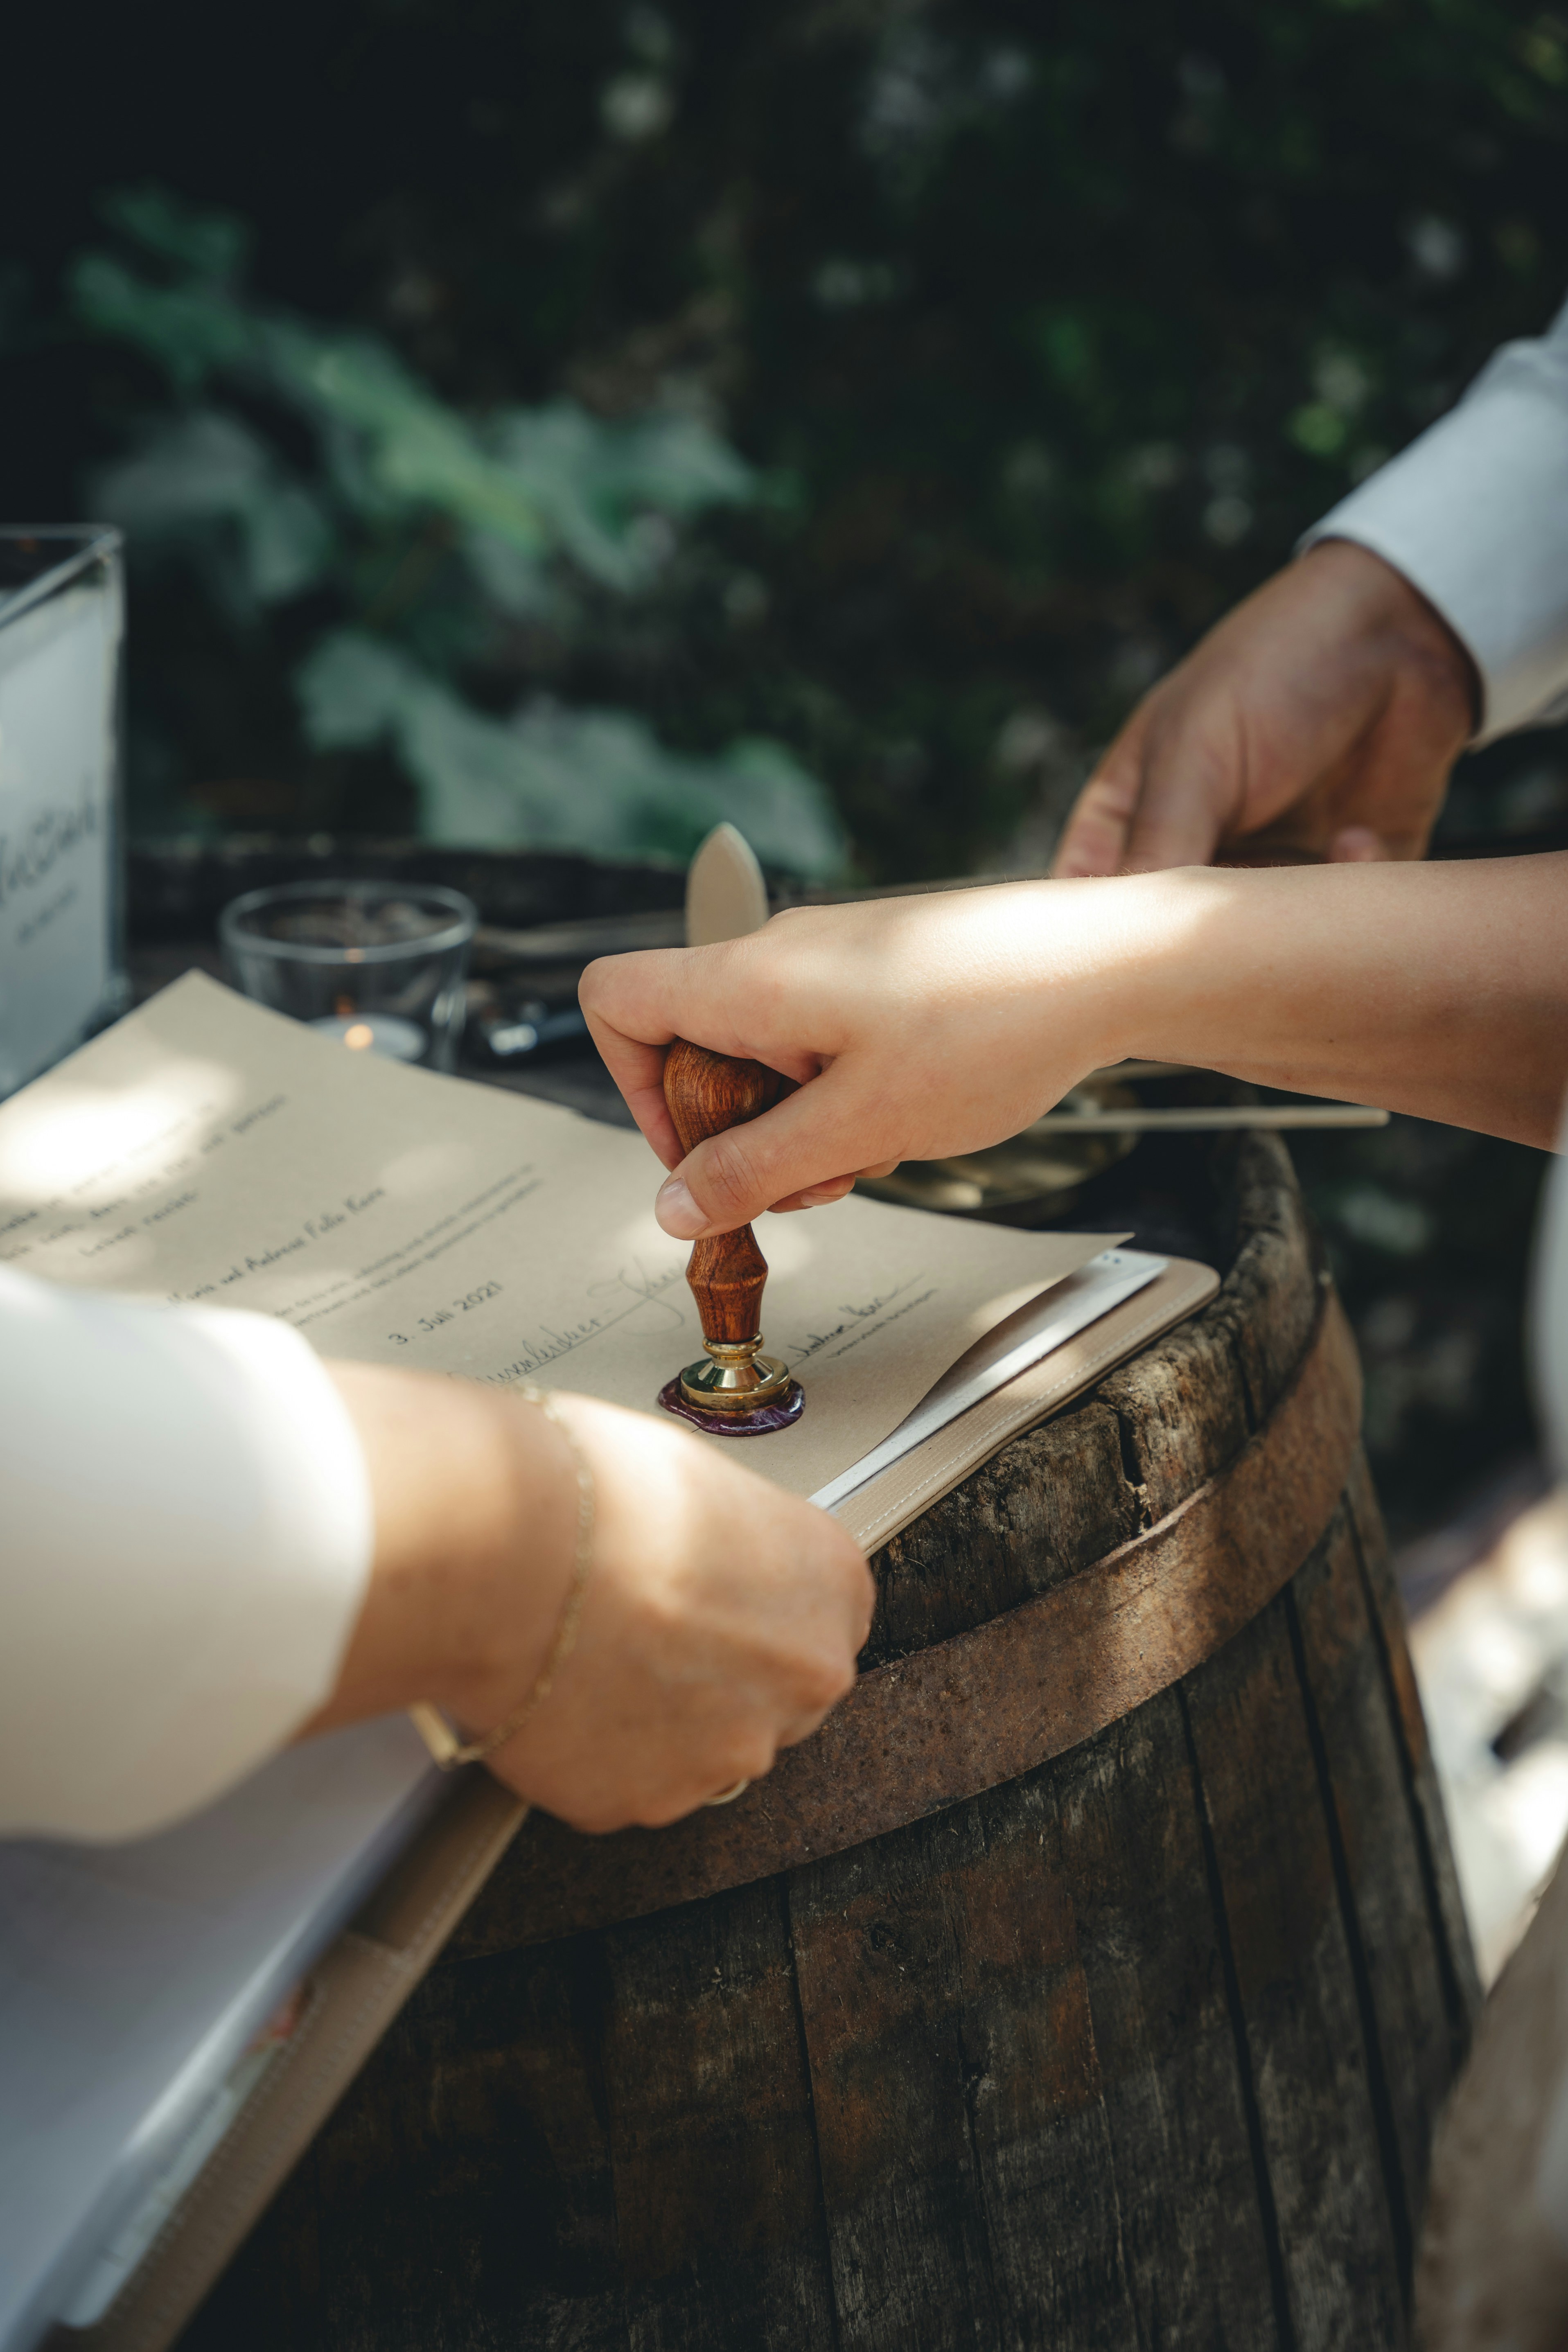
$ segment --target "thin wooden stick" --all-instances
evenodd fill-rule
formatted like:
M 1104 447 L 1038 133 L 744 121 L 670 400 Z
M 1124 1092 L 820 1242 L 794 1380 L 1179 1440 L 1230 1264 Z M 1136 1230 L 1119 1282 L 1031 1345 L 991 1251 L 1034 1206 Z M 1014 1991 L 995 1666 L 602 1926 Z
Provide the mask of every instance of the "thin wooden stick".
M 1164 1109 L 1142 1108 L 1086 1112 L 1057 1111 L 1045 1115 L 1024 1132 L 1028 1136 L 1073 1133 L 1084 1135 L 1126 1132 L 1196 1132 L 1237 1129 L 1288 1130 L 1304 1129 L 1374 1129 L 1385 1126 L 1391 1115 L 1384 1109 L 1351 1104 L 1301 1104 L 1298 1105 L 1215 1106 Z

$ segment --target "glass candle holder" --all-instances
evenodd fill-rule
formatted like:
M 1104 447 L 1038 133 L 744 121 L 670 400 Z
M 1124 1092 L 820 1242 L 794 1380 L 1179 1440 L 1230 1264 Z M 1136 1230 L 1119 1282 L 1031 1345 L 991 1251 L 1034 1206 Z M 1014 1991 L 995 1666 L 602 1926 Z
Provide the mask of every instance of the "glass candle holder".
M 226 975 L 246 996 L 303 1023 L 349 1051 L 366 1051 L 441 1071 L 452 1070 L 464 1022 L 466 970 L 479 913 L 462 893 L 443 887 L 339 879 L 305 881 L 252 891 L 228 903 L 218 918 Z

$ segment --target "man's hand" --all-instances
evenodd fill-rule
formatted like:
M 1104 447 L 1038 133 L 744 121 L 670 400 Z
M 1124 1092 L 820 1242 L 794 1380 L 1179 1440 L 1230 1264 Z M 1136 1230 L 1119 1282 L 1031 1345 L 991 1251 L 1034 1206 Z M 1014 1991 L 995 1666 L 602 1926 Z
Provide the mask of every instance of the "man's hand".
M 1351 541 L 1328 541 L 1277 575 L 1219 624 L 1179 667 L 1143 698 L 1079 795 L 1058 846 L 1054 870 L 1060 877 L 1103 876 L 1207 863 L 1228 853 L 1291 853 L 1339 861 L 1420 857 L 1440 809 L 1452 764 L 1475 729 L 1479 687 L 1468 655 L 1442 619 L 1397 571 Z

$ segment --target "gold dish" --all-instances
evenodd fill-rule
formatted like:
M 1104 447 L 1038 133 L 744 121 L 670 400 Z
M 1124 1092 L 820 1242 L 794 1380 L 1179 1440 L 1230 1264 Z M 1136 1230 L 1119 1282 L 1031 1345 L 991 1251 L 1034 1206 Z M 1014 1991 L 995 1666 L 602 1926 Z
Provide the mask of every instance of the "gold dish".
M 1039 1223 L 1068 1212 L 1085 1181 L 1129 1155 L 1139 1139 L 1136 1132 L 1095 1132 L 1078 1137 L 1063 1129 L 1058 1115 L 1137 1108 L 1137 1098 L 1128 1087 L 1096 1076 L 1073 1088 L 1056 1106 L 1057 1118 L 1048 1127 L 1039 1123 L 996 1145 L 946 1160 L 904 1161 L 887 1178 L 858 1180 L 858 1191 L 896 1205 L 918 1207 L 950 1215 L 1002 1221 L 1021 1225 Z

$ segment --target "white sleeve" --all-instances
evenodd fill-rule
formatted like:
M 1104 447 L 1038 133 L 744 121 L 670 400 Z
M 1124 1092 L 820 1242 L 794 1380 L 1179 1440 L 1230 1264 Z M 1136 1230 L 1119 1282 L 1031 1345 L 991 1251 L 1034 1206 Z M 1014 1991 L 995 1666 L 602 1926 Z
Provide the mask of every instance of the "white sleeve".
M 0 1267 L 0 1832 L 110 1840 L 143 1834 L 209 1801 L 273 1753 L 327 1696 L 362 1601 L 374 1547 L 373 1505 L 360 1442 L 338 1391 L 306 1342 L 287 1326 L 257 1315 L 164 1307 L 55 1287 Z
M 1458 405 L 1325 516 L 1304 538 L 1303 548 L 1329 536 L 1365 545 L 1403 572 L 1446 619 L 1475 659 L 1485 693 L 1479 743 L 1521 728 L 1568 717 L 1568 310 L 1566 305 L 1542 339 L 1507 344 L 1496 354 Z
M 1565 1117 L 1557 1139 L 1556 1155 L 1549 1168 L 1536 1225 L 1530 1298 L 1530 1338 L 1535 1395 L 1544 1450 L 1560 1478 L 1568 1478 L 1568 1120 Z

